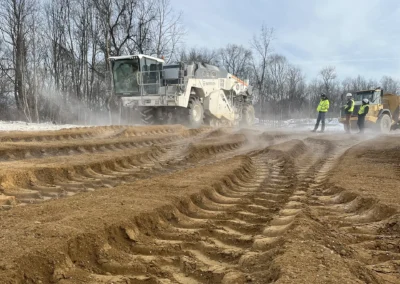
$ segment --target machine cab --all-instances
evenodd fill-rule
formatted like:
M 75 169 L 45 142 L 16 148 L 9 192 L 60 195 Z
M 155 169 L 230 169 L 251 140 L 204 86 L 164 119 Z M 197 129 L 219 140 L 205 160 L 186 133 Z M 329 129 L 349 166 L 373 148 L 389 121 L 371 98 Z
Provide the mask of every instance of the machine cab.
M 376 88 L 378 89 L 373 89 L 360 91 L 356 92 L 353 96 L 354 100 L 354 110 L 352 114 L 352 116 L 357 116 L 359 109 L 362 104 L 362 100 L 364 99 L 368 99 L 369 101 L 369 105 L 374 107 L 370 107 L 370 110 L 371 114 L 376 111 L 380 109 L 382 109 L 382 100 L 383 90 L 380 88 Z M 341 112 L 341 117 L 345 117 L 344 109 L 342 109 Z
M 354 97 L 355 105 L 361 105 L 363 99 L 368 99 L 370 105 L 380 105 L 382 104 L 382 100 L 383 90 L 379 88 L 376 89 L 361 91 L 356 92 L 355 96 Z
M 139 55 L 122 56 L 110 57 L 110 61 L 112 76 L 113 93 L 117 96 L 133 96 L 154 95 L 158 94 L 162 79 L 162 72 L 164 60 L 149 56 L 139 54 Z

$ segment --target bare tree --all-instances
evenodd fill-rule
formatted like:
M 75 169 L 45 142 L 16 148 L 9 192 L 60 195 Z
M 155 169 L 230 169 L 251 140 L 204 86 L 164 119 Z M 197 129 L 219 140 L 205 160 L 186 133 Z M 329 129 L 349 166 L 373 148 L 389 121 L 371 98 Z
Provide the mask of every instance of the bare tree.
M 268 71 L 267 75 L 269 79 L 269 85 L 267 88 L 269 91 L 270 98 L 274 101 L 280 101 L 284 99 L 286 94 L 285 85 L 288 73 L 288 63 L 286 58 L 281 55 L 275 54 L 269 57 L 268 66 Z
M 361 90 L 372 89 L 377 87 L 378 86 L 376 81 L 371 79 L 367 81 L 364 77 L 363 77 L 359 75 L 358 76 L 354 78 L 348 77 L 343 80 L 341 84 L 342 88 L 342 92 L 340 93 L 344 94 L 350 92 L 350 93 L 354 93 Z
M 399 94 L 400 92 L 400 82 L 393 79 L 392 77 L 388 76 L 383 76 L 380 82 L 381 82 L 381 86 L 383 89 L 385 93 Z
M 308 117 L 314 117 L 315 109 L 318 102 L 320 98 L 319 97 L 323 89 L 323 85 L 321 80 L 318 78 L 314 78 L 308 85 L 306 89 L 306 91 L 308 99 L 308 103 L 307 112 L 308 112 L 310 116 Z
M 335 67 L 331 66 L 329 66 L 322 69 L 319 74 L 321 76 L 323 85 L 323 90 L 328 96 L 332 94 L 333 90 L 333 84 L 337 77 Z
M 266 96 L 264 96 L 265 101 L 264 104 L 267 103 L 268 104 L 263 106 L 265 107 L 270 116 L 272 113 L 274 121 L 283 119 L 284 113 L 287 113 L 284 109 L 285 105 L 285 101 L 287 93 L 287 80 L 288 63 L 286 58 L 281 55 L 275 54 L 268 57 L 268 61 L 266 77 L 266 85 L 264 88 L 266 91 Z
M 13 81 L 14 89 L 14 96 L 18 110 L 22 111 L 28 121 L 32 120 L 30 108 L 26 91 L 26 76 L 27 54 L 27 38 L 31 27 L 30 16 L 32 14 L 36 4 L 34 0 L 1 0 L 0 2 L 2 9 L 0 12 L 0 29 L 3 35 L 3 40 L 8 45 L 12 52 L 12 68 L 9 77 Z
M 287 73 L 287 87 L 288 107 L 287 107 L 289 115 L 295 112 L 301 113 L 301 110 L 306 99 L 305 95 L 305 91 L 306 85 L 304 76 L 300 68 L 292 66 L 289 66 Z
M 134 34 L 132 38 L 134 44 L 134 48 L 127 47 L 130 53 L 138 52 L 144 54 L 148 54 L 152 52 L 151 36 L 152 30 L 152 25 L 156 18 L 156 0 L 140 0 L 136 2 L 137 7 L 133 12 L 135 13 L 132 21 Z M 133 1 L 135 0 L 128 0 Z
M 200 62 L 213 65 L 219 65 L 219 55 L 217 50 L 210 49 L 204 48 L 192 48 L 188 50 L 183 49 L 179 52 L 177 61 L 185 62 L 187 63 L 196 62 Z
M 253 62 L 252 63 L 255 88 L 258 94 L 259 103 L 261 115 L 263 112 L 264 106 L 265 100 L 266 102 L 267 90 L 266 82 L 267 76 L 268 59 L 271 49 L 271 43 L 273 39 L 274 30 L 264 25 L 262 25 L 259 35 L 254 35 L 251 44 L 251 46 L 254 52 Z
M 250 74 L 251 70 L 252 51 L 240 45 L 233 44 L 229 44 L 225 48 L 220 49 L 221 62 L 222 66 L 224 66 L 227 71 L 241 78 L 248 78 Z
M 359 75 L 357 77 L 352 79 L 351 82 L 351 87 L 354 92 L 356 91 L 363 90 L 367 89 L 367 82 L 364 77 L 363 77 Z
M 138 0 L 92 0 L 94 6 L 97 11 L 97 20 L 101 22 L 101 27 L 103 31 L 103 35 L 100 41 L 98 41 L 101 50 L 103 51 L 105 62 L 107 62 L 110 54 L 117 56 L 128 50 L 133 50 L 138 47 L 143 48 L 143 34 L 138 35 L 138 28 L 136 25 L 142 25 L 146 15 L 153 12 L 152 5 L 152 1 Z M 137 45 L 134 47 L 129 46 L 129 43 L 134 43 Z M 150 7 L 145 4 L 150 2 L 151 3 Z M 143 22 L 136 23 L 136 19 Z M 141 34 L 143 31 L 143 27 L 139 31 Z
M 182 12 L 176 14 L 173 8 L 172 8 L 170 0 L 158 0 L 155 5 L 155 16 L 151 34 L 152 41 L 154 44 L 154 48 L 153 52 L 155 56 L 159 57 L 164 56 L 167 62 L 169 62 L 173 59 L 178 47 L 182 40 L 184 35 L 186 34 L 186 30 L 183 26 L 182 21 Z
M 332 66 L 329 66 L 322 69 L 319 74 L 322 80 L 321 83 L 322 83 L 321 90 L 323 92 L 327 95 L 331 103 L 330 105 L 330 109 L 329 113 L 331 114 L 335 114 L 335 115 L 340 111 L 341 101 L 341 96 L 339 88 L 339 84 L 336 79 L 337 78 L 336 69 L 336 68 Z
M 320 93 L 325 92 L 332 103 L 330 113 L 336 116 L 341 96 L 347 92 L 351 92 L 378 87 L 377 81 L 373 79 L 368 80 L 359 75 L 347 78 L 339 83 L 335 67 L 327 67 L 321 70 L 317 78 L 306 85 L 304 75 L 298 67 L 292 66 L 284 56 L 277 54 L 271 54 L 274 30 L 263 25 L 258 33 L 253 36 L 249 47 L 233 44 L 229 44 L 220 49 L 194 47 L 190 42 L 187 49 L 181 46 L 186 32 L 182 22 L 183 15 L 175 10 L 171 0 L 34 0 L 0 0 L 0 114 L 2 119 L 19 119 L 24 118 L 28 121 L 50 120 L 61 122 L 90 122 L 90 114 L 107 114 L 105 107 L 111 86 L 111 79 L 108 61 L 109 57 L 115 55 L 142 53 L 159 57 L 164 56 L 167 62 L 174 60 L 188 62 L 197 61 L 219 66 L 242 78 L 249 78 L 254 87 L 258 113 L 261 119 L 268 113 L 281 118 L 293 117 L 302 110 L 312 113 L 318 102 Z M 400 93 L 400 82 L 389 76 L 385 76 L 379 81 L 386 92 Z

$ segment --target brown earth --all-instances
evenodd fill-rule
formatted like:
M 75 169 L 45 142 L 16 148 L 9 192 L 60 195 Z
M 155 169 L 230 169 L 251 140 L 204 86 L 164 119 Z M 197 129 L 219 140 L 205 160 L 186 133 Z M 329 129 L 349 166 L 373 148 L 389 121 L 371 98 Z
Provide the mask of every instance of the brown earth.
M 318 134 L 263 131 L 259 129 L 203 128 L 194 131 L 175 124 L 170 126 L 136 127 L 121 126 L 82 128 L 48 132 L 17 132 L 0 134 L 0 240 L 0 283 L 297 283 L 400 283 L 400 220 L 399 216 L 400 166 L 400 137 L 392 135 L 377 138 L 338 134 Z

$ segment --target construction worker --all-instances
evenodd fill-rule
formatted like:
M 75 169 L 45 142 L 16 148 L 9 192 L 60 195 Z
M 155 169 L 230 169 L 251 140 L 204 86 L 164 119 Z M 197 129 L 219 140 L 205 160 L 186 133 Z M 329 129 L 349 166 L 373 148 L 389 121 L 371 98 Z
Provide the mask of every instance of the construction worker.
M 359 133 L 364 133 L 364 128 L 365 128 L 364 124 L 365 122 L 365 118 L 369 110 L 369 100 L 365 98 L 365 99 L 362 100 L 362 104 L 358 112 L 358 119 L 357 124 L 359 128 Z
M 344 108 L 346 119 L 344 126 L 345 130 L 346 133 L 350 133 L 350 119 L 352 114 L 354 110 L 354 100 L 351 93 L 346 93 L 347 103 Z
M 325 115 L 329 108 L 329 101 L 324 93 L 322 93 L 321 96 L 320 102 L 317 108 L 318 114 L 317 120 L 314 129 L 311 131 L 315 133 L 318 128 L 320 121 L 322 125 L 321 130 L 320 132 L 324 132 L 325 126 Z

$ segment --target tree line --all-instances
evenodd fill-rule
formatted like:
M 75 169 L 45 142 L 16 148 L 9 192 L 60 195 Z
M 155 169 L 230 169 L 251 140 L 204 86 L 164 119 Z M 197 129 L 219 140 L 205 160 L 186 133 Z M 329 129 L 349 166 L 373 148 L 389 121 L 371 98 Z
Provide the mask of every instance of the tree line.
M 318 77 L 308 83 L 302 70 L 288 61 L 284 56 L 272 52 L 274 30 L 263 25 L 247 46 L 230 44 L 218 49 L 196 48 L 192 47 L 184 48 L 186 31 L 182 21 L 183 14 L 174 8 L 169 0 L 0 0 L 0 120 L 24 120 L 28 122 L 47 122 L 92 124 L 102 118 L 107 122 L 107 107 L 111 85 L 108 58 L 112 56 L 141 53 L 159 57 L 164 56 L 167 62 L 181 61 L 186 62 L 201 61 L 223 67 L 229 72 L 244 79 L 249 78 L 254 88 L 254 100 L 258 117 L 265 119 L 282 119 L 300 117 L 312 112 L 319 99 L 320 92 L 325 92 L 331 101 L 333 113 L 338 113 L 341 103 L 341 93 L 380 86 L 391 92 L 399 92 L 400 83 L 390 77 L 383 77 L 380 81 L 368 80 L 360 76 L 339 81 L 334 67 L 329 66 L 321 70 Z
M 160 57 L 173 58 L 185 32 L 181 20 L 181 14 L 176 12 L 171 5 L 170 0 L 49 0 L 0 0 L 0 119 L 22 119 L 30 122 L 46 121 L 91 123 L 88 114 L 104 112 L 110 90 L 108 57 L 113 56 L 138 53 L 150 54 Z
M 260 119 L 281 120 L 285 119 L 314 117 L 316 107 L 319 102 L 321 93 L 325 93 L 330 101 L 330 110 L 327 117 L 338 117 L 344 103 L 344 95 L 349 92 L 353 93 L 357 91 L 381 87 L 386 92 L 400 94 L 400 82 L 389 76 L 383 76 L 380 80 L 372 79 L 367 79 L 360 75 L 339 80 L 335 66 L 327 66 L 321 69 L 316 77 L 307 82 L 305 74 L 301 68 L 289 62 L 285 56 L 272 52 L 274 29 L 262 26 L 260 31 L 254 35 L 248 47 L 234 44 L 229 44 L 225 47 L 219 49 L 191 48 L 180 52 L 179 59 L 183 61 L 201 61 L 223 67 L 229 72 L 243 78 L 250 78 L 251 85 L 255 88 L 255 94 L 254 103 L 256 107 L 257 115 Z

